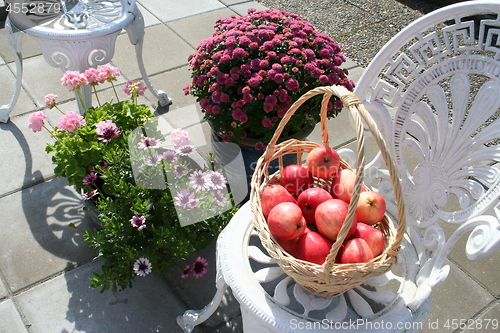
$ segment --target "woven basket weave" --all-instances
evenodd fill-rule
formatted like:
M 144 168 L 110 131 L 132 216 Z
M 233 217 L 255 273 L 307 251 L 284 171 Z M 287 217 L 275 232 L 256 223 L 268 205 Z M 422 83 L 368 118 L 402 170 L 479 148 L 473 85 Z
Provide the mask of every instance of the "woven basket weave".
M 335 297 L 350 289 L 360 285 L 371 278 L 385 273 L 396 260 L 406 227 L 405 218 L 405 209 L 399 179 L 391 155 L 377 126 L 358 98 L 351 92 L 341 86 L 326 86 L 313 89 L 302 96 L 293 104 L 284 116 L 274 134 L 266 150 L 258 161 L 252 178 L 250 199 L 253 215 L 253 223 L 259 234 L 260 240 L 272 258 L 274 258 L 281 268 L 301 286 L 313 294 L 324 297 Z M 332 248 L 324 264 L 320 265 L 297 259 L 284 251 L 269 231 L 268 225 L 262 213 L 261 200 L 262 191 L 267 185 L 278 182 L 283 168 L 283 156 L 289 154 L 297 154 L 297 161 L 303 161 L 303 157 L 320 144 L 292 139 L 276 144 L 284 127 L 295 112 L 306 100 L 323 93 L 323 100 L 321 106 L 321 113 L 322 145 L 328 146 L 327 113 L 327 105 L 332 95 L 338 96 L 343 103 L 345 107 L 349 109 L 354 120 L 357 134 L 357 159 L 354 167 L 356 174 L 356 181 L 346 219 Z M 379 223 L 379 227 L 386 236 L 386 247 L 382 254 L 366 263 L 346 264 L 335 263 L 336 256 L 351 226 L 363 181 L 364 159 L 364 133 L 363 121 L 369 129 L 378 145 L 382 156 L 387 165 L 393 186 L 398 208 L 398 223 L 396 227 L 394 222 L 387 216 Z M 268 168 L 271 161 L 278 158 L 280 169 L 271 175 Z M 331 180 L 315 179 L 315 185 L 330 190 Z M 341 168 L 352 168 L 345 161 L 341 160 Z

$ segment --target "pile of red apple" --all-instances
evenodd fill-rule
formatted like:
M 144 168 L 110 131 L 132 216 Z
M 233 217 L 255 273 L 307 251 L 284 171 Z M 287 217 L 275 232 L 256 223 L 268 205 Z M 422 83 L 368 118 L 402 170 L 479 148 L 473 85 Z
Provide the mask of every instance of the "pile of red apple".
M 287 166 L 283 169 L 278 183 L 267 185 L 262 192 L 261 207 L 270 231 L 284 250 L 296 258 L 320 265 L 323 264 L 333 245 L 345 220 L 357 175 L 352 170 L 341 167 L 339 154 L 332 147 L 320 146 L 315 148 L 308 154 L 305 167 L 297 164 Z M 336 262 L 341 264 L 367 262 L 381 254 L 385 247 L 385 235 L 377 226 L 386 214 L 386 204 L 384 198 L 376 192 L 367 190 L 363 183 L 352 225 L 337 255 Z M 314 179 L 330 183 L 329 190 L 319 187 L 320 181 L 315 183 Z

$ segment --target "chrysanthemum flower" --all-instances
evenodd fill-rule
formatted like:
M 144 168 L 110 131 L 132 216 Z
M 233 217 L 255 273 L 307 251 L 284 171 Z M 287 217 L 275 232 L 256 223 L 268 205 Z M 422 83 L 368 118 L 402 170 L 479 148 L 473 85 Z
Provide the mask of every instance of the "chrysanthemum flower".
M 149 260 L 146 258 L 141 257 L 134 263 L 133 268 L 134 272 L 139 276 L 145 276 L 151 272 L 152 270 L 152 266 Z

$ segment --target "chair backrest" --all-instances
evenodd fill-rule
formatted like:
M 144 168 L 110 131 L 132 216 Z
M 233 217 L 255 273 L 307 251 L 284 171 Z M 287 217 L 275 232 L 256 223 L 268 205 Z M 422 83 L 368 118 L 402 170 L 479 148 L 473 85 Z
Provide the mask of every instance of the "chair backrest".
M 442 264 L 459 237 L 472 229 L 465 249 L 470 260 L 481 260 L 500 248 L 500 162 L 500 22 L 500 1 L 490 1 L 469 1 L 442 8 L 424 16 L 407 27 L 388 42 L 371 62 L 358 82 L 355 92 L 375 118 L 392 150 L 400 172 L 407 211 L 407 231 L 421 258 L 421 267 L 415 281 L 422 292 L 407 303 L 410 308 L 416 308 L 427 298 L 430 291 L 446 278 L 450 269 Z

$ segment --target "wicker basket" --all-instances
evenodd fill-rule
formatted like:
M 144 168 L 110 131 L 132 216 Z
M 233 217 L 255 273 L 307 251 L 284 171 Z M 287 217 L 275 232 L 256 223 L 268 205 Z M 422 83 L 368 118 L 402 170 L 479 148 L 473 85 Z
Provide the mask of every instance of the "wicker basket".
M 311 90 L 299 98 L 286 113 L 279 125 L 265 152 L 258 161 L 252 178 L 250 199 L 253 215 L 253 222 L 263 245 L 287 275 L 291 276 L 299 285 L 308 290 L 312 294 L 325 297 L 335 297 L 350 289 L 360 285 L 371 278 L 385 273 L 396 260 L 406 227 L 404 206 L 401 189 L 395 166 L 382 136 L 375 123 L 358 98 L 351 92 L 341 86 L 325 86 Z M 320 265 L 297 259 L 286 252 L 271 234 L 261 209 L 261 193 L 268 184 L 278 182 L 283 166 L 282 159 L 285 154 L 296 154 L 298 162 L 303 160 L 303 156 L 320 144 L 291 139 L 276 145 L 276 143 L 283 129 L 298 108 L 308 99 L 319 94 L 323 94 L 323 99 L 321 107 L 321 124 L 323 145 L 328 145 L 328 133 L 326 125 L 327 104 L 332 95 L 338 96 L 346 108 L 350 110 L 356 126 L 357 138 L 357 156 L 355 168 L 357 177 L 347 216 L 336 242 L 332 246 L 331 251 L 324 264 Z M 376 140 L 388 168 L 394 188 L 394 192 L 398 206 L 398 223 L 396 227 L 394 222 L 387 216 L 379 223 L 379 227 L 386 236 L 386 247 L 382 254 L 366 263 L 348 264 L 338 264 L 334 262 L 338 252 L 349 230 L 352 223 L 362 184 L 362 178 L 364 167 L 364 130 L 362 118 Z M 268 168 L 270 161 L 278 159 L 280 167 L 274 174 L 270 174 Z M 315 185 L 329 190 L 330 180 L 315 179 Z M 340 168 L 350 168 L 349 164 L 342 160 Z

